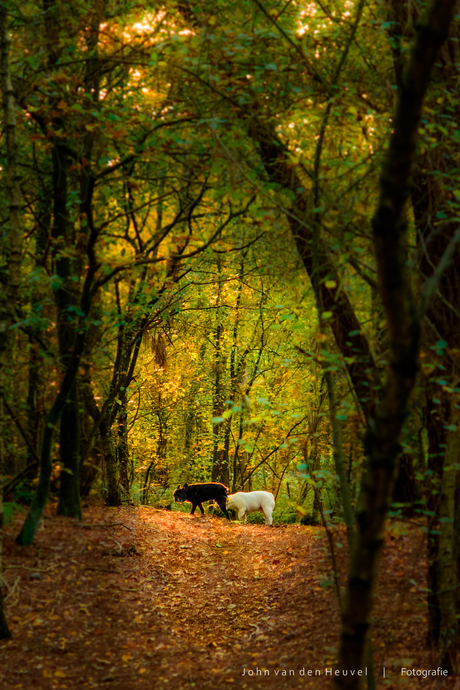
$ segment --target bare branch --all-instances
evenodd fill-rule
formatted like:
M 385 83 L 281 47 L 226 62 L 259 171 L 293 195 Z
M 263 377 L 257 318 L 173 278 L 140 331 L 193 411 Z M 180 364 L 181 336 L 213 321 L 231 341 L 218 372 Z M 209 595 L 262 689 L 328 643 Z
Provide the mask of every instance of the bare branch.
M 427 279 L 422 289 L 423 298 L 420 307 L 420 317 L 425 316 L 430 305 L 431 300 L 438 288 L 443 273 L 449 268 L 453 261 L 455 256 L 455 253 L 460 243 L 460 226 L 456 231 L 444 252 L 434 272 L 431 277 Z

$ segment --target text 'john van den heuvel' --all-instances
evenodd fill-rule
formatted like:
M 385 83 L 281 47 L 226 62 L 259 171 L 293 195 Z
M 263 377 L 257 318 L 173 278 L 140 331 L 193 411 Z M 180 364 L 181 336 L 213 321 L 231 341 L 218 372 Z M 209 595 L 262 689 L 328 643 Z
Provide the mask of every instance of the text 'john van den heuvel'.
M 367 667 L 359 670 L 335 669 L 331 667 L 327 667 L 323 669 L 307 669 L 304 667 L 298 670 L 290 669 L 269 669 L 256 667 L 255 669 L 249 669 L 245 667 L 241 675 L 250 677 L 257 676 L 293 676 L 297 675 L 302 676 L 319 676 L 323 675 L 330 676 L 368 676 Z M 400 668 L 400 674 L 408 676 L 420 676 L 424 678 L 431 676 L 448 676 L 448 671 L 439 667 L 436 669 L 426 669 Z M 387 676 L 383 667 L 382 672 L 383 677 Z
M 256 667 L 255 669 L 250 669 L 244 668 L 243 671 L 242 676 L 267 676 L 271 675 L 280 676 L 292 676 L 296 675 L 303 676 L 319 676 L 324 675 L 328 676 L 339 675 L 348 675 L 367 676 L 367 667 L 363 669 L 350 671 L 346 670 L 338 670 L 331 667 L 327 667 L 323 669 L 307 669 L 304 667 L 298 670 L 290 669 L 269 669 Z

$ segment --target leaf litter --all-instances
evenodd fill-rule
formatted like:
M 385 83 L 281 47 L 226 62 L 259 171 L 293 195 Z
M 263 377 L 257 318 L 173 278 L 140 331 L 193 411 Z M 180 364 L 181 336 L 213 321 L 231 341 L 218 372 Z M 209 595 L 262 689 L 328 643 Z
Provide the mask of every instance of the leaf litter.
M 24 516 L 19 514 L 5 531 L 5 610 L 14 639 L 0 642 L 0 686 L 2 690 L 104 688 L 123 690 L 174 688 L 226 688 L 285 690 L 329 688 L 337 648 L 340 619 L 335 591 L 331 586 L 331 565 L 322 528 L 293 525 L 272 528 L 143 507 L 104 508 L 93 504 L 85 509 L 84 522 L 53 516 L 50 508 L 32 546 L 23 548 L 13 542 Z M 437 668 L 436 657 L 426 645 L 427 619 L 425 592 L 424 535 L 415 526 L 387 532 L 374 610 L 373 645 L 377 688 L 421 688 L 421 679 L 401 677 L 400 668 Z M 423 688 L 454 687 L 449 678 L 422 679 Z M 346 549 L 337 549 L 342 588 L 346 581 Z M 346 538 L 342 528 L 334 529 L 337 543 Z

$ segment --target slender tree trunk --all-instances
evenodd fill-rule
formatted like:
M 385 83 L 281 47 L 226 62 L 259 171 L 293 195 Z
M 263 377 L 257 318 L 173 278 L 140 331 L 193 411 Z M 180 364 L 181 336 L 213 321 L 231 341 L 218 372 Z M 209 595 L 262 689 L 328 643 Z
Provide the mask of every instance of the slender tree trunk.
M 117 468 L 117 459 L 110 427 L 105 423 L 101 423 L 100 428 L 101 452 L 104 460 L 106 473 L 107 485 L 107 491 L 106 502 L 108 506 L 118 506 L 122 503 L 121 499 Z
M 129 498 L 131 486 L 129 467 L 130 460 L 129 455 L 127 421 L 128 412 L 127 411 L 127 402 L 125 399 L 119 411 L 117 421 L 118 425 L 117 442 L 117 447 L 119 474 L 119 480 L 123 491 L 128 499 Z
M 37 340 L 38 333 L 31 328 L 29 340 L 28 385 L 27 404 L 28 434 L 35 456 L 28 447 L 27 464 L 31 463 L 38 455 L 44 410 L 43 401 L 40 396 L 40 388 L 42 380 L 42 368 L 41 347 Z M 37 220 L 35 230 L 35 271 L 41 272 L 50 233 L 51 229 L 51 208 L 50 201 L 52 196 L 47 184 L 43 183 L 43 187 L 40 192 L 37 208 Z M 31 313 L 37 313 L 43 305 L 43 290 L 38 287 L 31 297 Z
M 0 339 L 0 639 L 7 639 L 11 638 L 11 633 L 8 626 L 4 611 L 2 578 L 1 580 L 3 569 L 3 543 L 4 513 L 3 490 L 5 458 L 5 447 L 3 430 L 5 423 L 4 396 L 5 386 L 6 379 L 1 348 L 2 344 Z M 3 33 L 0 25 L 0 32 Z M 0 15 L 2 11 L 0 8 Z M 0 23 L 2 21 L 0 16 Z
M 155 461 L 151 461 L 148 467 L 145 475 L 142 493 L 142 502 L 143 504 L 147 504 L 148 498 L 148 493 L 150 484 L 149 479 L 150 472 L 154 466 L 155 465 Z
M 168 428 L 166 415 L 160 413 L 158 415 L 160 426 L 160 434 L 157 449 L 158 465 L 157 478 L 163 488 L 167 488 L 169 476 L 167 460 L 168 442 Z
M 193 463 L 192 443 L 193 439 L 196 434 L 197 421 L 196 400 L 200 385 L 200 379 L 194 376 L 190 388 L 188 395 L 189 403 L 186 408 L 185 415 L 184 447 L 183 452 L 185 464 L 185 469 L 191 467 Z M 203 366 L 206 350 L 207 340 L 205 339 L 201 345 L 199 352 L 198 360 L 195 366 L 195 371 L 200 370 Z
M 81 519 L 80 490 L 80 427 L 79 390 L 78 381 L 74 380 L 66 405 L 61 416 L 60 429 L 60 452 L 61 460 L 65 458 L 65 464 L 61 467 L 59 500 L 56 514 Z
M 77 306 L 79 301 L 75 292 L 75 283 L 73 279 L 76 275 L 77 263 L 67 255 L 67 245 L 71 240 L 68 200 L 68 155 L 64 146 L 56 143 L 53 152 L 53 186 L 54 204 L 53 233 L 56 243 L 55 270 L 62 282 L 56 293 L 59 349 L 61 364 L 65 372 L 69 365 L 75 341 L 75 321 L 71 308 Z M 62 470 L 57 513 L 76 518 L 81 518 L 80 495 L 80 475 L 79 471 L 80 453 L 80 441 L 78 393 L 78 383 L 74 380 L 69 392 L 69 397 L 60 419 L 60 458 Z
M 27 409 L 27 424 L 28 436 L 35 454 L 38 455 L 38 451 L 40 432 L 40 405 L 39 398 L 40 370 L 39 366 L 40 362 L 39 345 L 30 338 L 29 343 L 28 380 Z M 27 457 L 27 464 L 32 463 L 34 459 L 32 451 L 28 448 Z
M 234 452 L 233 463 L 233 475 L 231 491 L 233 494 L 237 489 L 238 485 L 241 484 L 242 491 L 244 488 L 244 469 L 242 466 L 242 461 L 239 456 L 240 454 L 240 442 L 243 436 L 243 432 L 244 410 L 242 410 L 240 414 L 238 433 L 238 437 Z
M 3 567 L 3 531 L 4 521 L 3 488 L 5 468 L 5 413 L 6 373 L 9 367 L 13 337 L 11 328 L 15 320 L 14 307 L 16 303 L 21 279 L 22 244 L 23 238 L 22 215 L 22 205 L 17 154 L 16 122 L 14 97 L 10 71 L 7 3 L 0 3 L 0 20 L 1 86 L 3 97 L 3 130 L 6 141 L 6 178 L 7 198 L 9 209 L 9 221 L 5 242 L 6 283 L 0 291 L 0 639 L 10 638 L 11 634 L 4 614 L 2 584 L 1 578 Z
M 58 333 L 61 362 L 65 370 L 68 365 L 75 339 L 75 320 L 71 310 L 79 304 L 78 282 L 83 266 L 82 256 L 85 242 L 80 244 L 70 222 L 68 193 L 69 167 L 68 144 L 55 139 L 53 154 L 53 186 L 54 204 L 53 235 L 56 241 L 55 259 L 56 273 L 62 280 L 62 284 L 56 292 L 58 311 Z M 80 493 L 80 414 L 78 380 L 75 380 L 69 395 L 69 400 L 61 418 L 60 439 L 60 458 L 63 471 L 61 476 L 58 514 L 81 518 Z M 87 97 L 85 104 L 86 109 L 97 108 L 99 97 L 99 68 L 98 51 L 99 23 L 103 20 L 104 2 L 97 1 L 86 40 L 88 53 L 84 81 Z M 82 134 L 83 142 L 83 153 L 80 180 L 81 214 L 81 234 L 88 238 L 91 234 L 93 181 L 91 175 L 91 161 L 94 142 L 94 133 L 84 130 Z M 57 41 L 56 46 L 50 46 L 49 60 L 53 61 L 55 55 L 52 51 L 58 49 L 60 26 L 55 3 L 51 2 L 53 13 L 48 12 L 44 19 L 49 31 Z M 66 254 L 67 244 L 73 244 L 76 250 L 74 259 Z M 63 126 L 56 122 L 57 130 Z
M 460 454 L 460 436 L 458 430 L 460 418 L 458 402 L 454 397 L 452 401 L 451 423 L 455 430 L 448 430 L 447 435 L 438 514 L 440 522 L 439 548 L 435 565 L 436 569 L 440 618 L 439 660 L 440 666 L 448 671 L 449 675 L 456 675 L 458 671 L 457 663 L 458 647 L 458 620 L 456 614 L 457 567 L 455 538 L 456 496 L 459 458 Z
M 213 418 L 221 418 L 223 413 L 223 387 L 222 376 L 223 372 L 222 359 L 223 337 L 223 329 L 219 307 L 221 302 L 222 286 L 220 279 L 220 261 L 218 264 L 218 285 L 216 305 L 216 327 L 214 339 L 214 373 L 213 410 Z M 212 481 L 223 481 L 224 477 L 228 475 L 228 467 L 224 467 L 224 462 L 223 451 L 219 449 L 221 430 L 221 422 L 212 422 L 213 440 Z
M 354 518 L 344 456 L 340 423 L 337 417 L 338 407 L 331 371 L 325 371 L 324 375 L 328 392 L 330 417 L 333 434 L 333 452 L 336 471 L 339 478 L 343 510 L 344 520 L 346 525 L 349 550 L 351 554 L 354 542 Z
M 107 484 L 104 498 L 108 506 L 117 506 L 121 505 L 121 500 L 117 469 L 117 460 L 109 421 L 108 404 L 105 410 L 100 410 L 94 397 L 91 382 L 89 367 L 86 363 L 83 379 L 82 394 L 87 411 L 94 421 L 94 426 L 98 425 L 100 441 L 100 450 L 105 470 L 105 475 Z

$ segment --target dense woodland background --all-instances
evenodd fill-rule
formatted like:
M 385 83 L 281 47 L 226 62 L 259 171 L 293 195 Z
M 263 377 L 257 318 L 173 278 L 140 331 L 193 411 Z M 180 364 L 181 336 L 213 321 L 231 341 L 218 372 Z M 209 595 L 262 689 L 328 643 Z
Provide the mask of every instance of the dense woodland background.
M 418 521 L 426 529 L 430 642 L 448 673 L 457 673 L 459 595 L 459 313 L 458 226 L 460 218 L 459 27 L 452 0 L 437 0 L 422 18 L 425 3 L 414 0 L 263 0 L 167 0 L 163 2 L 30 0 L 1 6 L 3 116 L 0 280 L 2 284 L 0 362 L 1 465 L 7 515 L 19 503 L 31 506 L 17 543 L 31 544 L 51 488 L 58 497 L 57 514 L 80 518 L 82 497 L 97 493 L 111 507 L 127 502 L 167 505 L 178 482 L 221 481 L 234 490 L 269 489 L 277 499 L 275 522 L 346 523 L 353 552 L 339 664 L 358 668 L 369 651 L 366 637 L 385 515 Z

